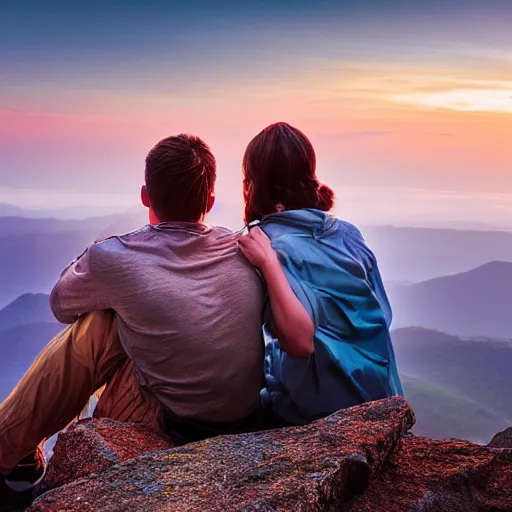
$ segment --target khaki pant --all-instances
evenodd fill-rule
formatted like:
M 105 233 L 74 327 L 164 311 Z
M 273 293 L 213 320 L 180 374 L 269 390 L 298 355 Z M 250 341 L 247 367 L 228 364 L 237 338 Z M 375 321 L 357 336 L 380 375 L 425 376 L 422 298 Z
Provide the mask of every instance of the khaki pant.
M 128 358 L 119 342 L 115 314 L 109 311 L 90 313 L 56 336 L 45 348 L 22 379 L 4 402 L 0 406 L 0 474 L 7 474 L 24 457 L 33 451 L 47 438 L 66 427 L 79 415 L 92 395 L 105 386 L 94 413 L 94 417 L 104 417 L 122 421 L 142 421 L 159 429 L 160 425 L 161 408 L 156 399 L 139 387 L 133 371 L 133 362 Z

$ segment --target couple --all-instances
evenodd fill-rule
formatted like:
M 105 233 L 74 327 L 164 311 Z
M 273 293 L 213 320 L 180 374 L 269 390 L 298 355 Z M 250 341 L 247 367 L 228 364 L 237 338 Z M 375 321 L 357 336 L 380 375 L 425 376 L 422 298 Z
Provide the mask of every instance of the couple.
M 93 416 L 126 421 L 142 421 L 162 430 L 178 445 L 222 434 L 243 433 L 276 426 L 304 424 L 343 408 L 402 393 L 389 334 L 391 312 L 374 256 L 356 228 L 327 214 L 333 205 L 333 191 L 317 181 L 314 149 L 305 134 L 284 122 L 265 127 L 249 144 L 243 158 L 243 184 L 246 222 L 251 229 L 246 237 L 203 223 L 213 205 L 217 163 L 207 145 L 196 136 L 180 135 L 162 140 L 147 154 L 142 202 L 149 210 L 150 224 L 138 230 L 93 244 L 65 270 L 51 294 L 51 307 L 58 320 L 71 325 L 44 349 L 22 380 L 0 407 L 0 474 L 11 489 L 22 491 L 35 486 L 43 477 L 45 465 L 41 442 L 67 426 L 79 414 L 93 394 L 102 391 Z

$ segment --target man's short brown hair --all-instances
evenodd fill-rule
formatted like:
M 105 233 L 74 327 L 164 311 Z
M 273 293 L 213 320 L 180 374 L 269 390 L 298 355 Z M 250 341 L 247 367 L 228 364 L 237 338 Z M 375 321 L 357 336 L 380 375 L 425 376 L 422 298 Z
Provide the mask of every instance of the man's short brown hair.
M 172 221 L 195 222 L 207 213 L 210 202 L 209 198 L 213 194 L 216 177 L 216 161 L 208 145 L 197 136 L 186 134 L 182 134 L 163 139 L 149 152 L 146 158 L 145 179 L 149 200 L 154 211 L 160 221 Z

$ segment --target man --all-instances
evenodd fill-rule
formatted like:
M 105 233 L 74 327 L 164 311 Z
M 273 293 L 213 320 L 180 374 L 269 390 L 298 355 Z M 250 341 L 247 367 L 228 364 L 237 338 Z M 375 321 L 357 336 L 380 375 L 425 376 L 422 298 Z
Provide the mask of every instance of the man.
M 141 189 L 142 202 L 149 210 L 150 224 L 136 231 L 94 244 L 64 272 L 51 294 L 52 311 L 60 322 L 73 324 L 47 346 L 11 394 L 0 407 L 0 472 L 9 488 L 22 491 L 34 487 L 44 476 L 44 459 L 39 448 L 43 440 L 64 428 L 79 414 L 91 395 L 106 385 L 94 415 L 126 421 L 143 421 L 162 428 L 179 443 L 224 433 L 234 433 L 255 429 L 258 419 L 259 393 L 262 386 L 263 343 L 261 337 L 262 285 L 254 269 L 237 250 L 238 237 L 225 229 L 208 227 L 203 220 L 213 205 L 217 163 L 207 145 L 196 136 L 180 135 L 161 140 L 146 157 L 145 184 Z

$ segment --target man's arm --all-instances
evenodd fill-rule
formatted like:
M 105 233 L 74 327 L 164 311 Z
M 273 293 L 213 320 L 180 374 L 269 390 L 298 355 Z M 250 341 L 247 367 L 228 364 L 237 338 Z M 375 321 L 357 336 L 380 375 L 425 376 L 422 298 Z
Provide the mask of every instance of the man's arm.
M 80 315 L 99 310 L 110 309 L 111 305 L 104 285 L 94 271 L 94 262 L 96 246 L 92 244 L 84 253 L 65 269 L 52 291 L 50 297 L 50 303 L 53 314 L 60 323 L 72 324 Z

